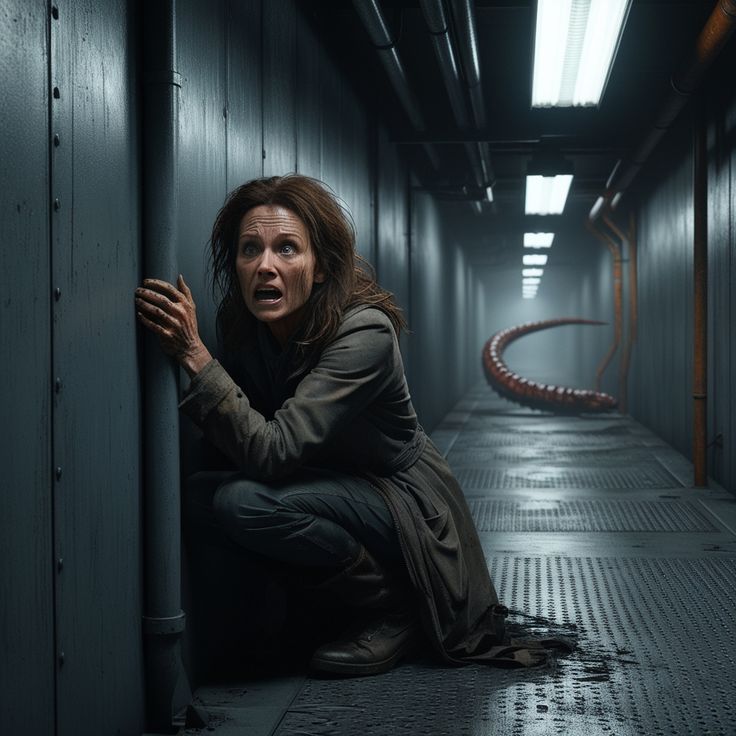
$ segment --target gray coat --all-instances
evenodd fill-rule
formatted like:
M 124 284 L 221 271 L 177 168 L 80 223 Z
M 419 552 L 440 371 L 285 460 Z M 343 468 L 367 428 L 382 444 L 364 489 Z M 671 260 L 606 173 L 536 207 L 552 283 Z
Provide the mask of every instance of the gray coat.
M 375 307 L 361 306 L 347 311 L 337 333 L 309 371 L 293 378 L 289 350 L 280 355 L 269 343 L 269 331 L 261 326 L 256 339 L 245 347 L 229 372 L 215 359 L 194 377 L 179 408 L 199 426 L 207 439 L 250 477 L 266 481 L 289 475 L 302 465 L 338 468 L 369 479 L 385 499 L 394 519 L 410 579 L 419 595 L 423 627 L 445 662 L 459 664 L 469 661 L 491 661 L 508 665 L 529 665 L 539 662 L 539 655 L 516 642 L 504 641 L 503 610 L 490 579 L 478 536 L 464 496 L 444 458 L 422 430 L 411 402 L 396 335 L 387 315 Z

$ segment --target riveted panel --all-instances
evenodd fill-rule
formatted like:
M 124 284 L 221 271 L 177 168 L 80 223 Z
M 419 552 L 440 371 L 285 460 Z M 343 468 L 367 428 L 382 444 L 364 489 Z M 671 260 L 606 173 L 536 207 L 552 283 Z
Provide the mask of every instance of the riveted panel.
M 57 16 L 51 26 L 52 126 L 60 142 L 53 149 L 51 186 L 57 206 L 52 222 L 52 281 L 57 290 L 53 304 L 53 372 L 61 381 L 55 394 L 53 460 L 55 471 L 54 509 L 55 513 L 57 641 L 57 732 L 60 736 L 107 733 L 138 734 L 143 730 L 141 518 L 140 400 L 138 383 L 137 338 L 133 294 L 139 278 L 140 252 L 136 31 L 137 25 L 133 2 L 56 2 Z
M 49 130 L 48 27 L 50 16 L 47 2 L 10 0 L 0 8 L 0 68 L 3 92 L 2 134 L 0 144 L 0 334 L 3 372 L 0 396 L 2 407 L 2 437 L 0 449 L 2 513 L 0 525 L 0 678 L 0 710 L 2 731 L 9 734 L 52 734 L 54 726 L 54 660 L 51 423 L 52 373 L 50 343 L 50 307 L 52 290 L 49 265 Z

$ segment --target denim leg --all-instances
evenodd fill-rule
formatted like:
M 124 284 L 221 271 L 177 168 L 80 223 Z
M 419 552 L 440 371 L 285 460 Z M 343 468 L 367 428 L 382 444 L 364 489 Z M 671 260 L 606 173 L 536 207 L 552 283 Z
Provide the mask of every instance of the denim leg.
M 384 501 L 368 481 L 357 477 L 324 470 L 305 470 L 282 481 L 265 483 L 248 479 L 240 475 L 229 476 L 219 485 L 212 500 L 213 518 L 232 540 L 242 547 L 265 556 L 295 565 L 339 568 L 356 558 L 361 545 L 365 545 L 379 560 L 392 565 L 400 562 L 402 557 L 392 517 Z

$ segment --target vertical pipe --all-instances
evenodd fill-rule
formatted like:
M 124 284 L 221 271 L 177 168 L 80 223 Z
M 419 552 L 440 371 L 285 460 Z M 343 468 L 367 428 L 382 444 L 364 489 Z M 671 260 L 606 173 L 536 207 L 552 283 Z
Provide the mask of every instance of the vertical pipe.
M 693 446 L 694 486 L 699 487 L 707 487 L 707 469 L 706 464 L 707 442 L 707 245 L 707 123 L 701 104 L 697 108 L 694 129 L 694 236 L 693 240 L 694 288 L 694 336 L 693 415 Z
M 637 334 L 638 312 L 638 294 L 636 226 L 635 215 L 631 213 L 629 219 L 629 227 L 627 237 L 628 246 L 629 296 L 629 329 L 620 368 L 621 397 L 619 402 L 622 413 L 628 413 L 628 377 L 631 355 Z
M 622 269 L 620 248 L 608 235 L 598 230 L 592 221 L 586 220 L 586 228 L 609 249 L 613 258 L 614 315 L 614 339 L 606 355 L 600 363 L 596 372 L 596 391 L 601 392 L 602 376 L 620 345 L 622 332 Z
M 629 229 L 626 233 L 614 222 L 611 215 L 604 212 L 602 219 L 619 239 L 618 258 L 622 260 L 624 249 L 628 252 L 629 258 L 629 331 L 620 362 L 618 376 L 619 408 L 622 414 L 628 413 L 628 372 L 631 348 L 635 336 L 636 326 L 636 246 L 634 238 L 634 223 L 633 214 L 631 215 Z M 623 335 L 623 314 L 622 293 L 618 296 L 620 303 L 618 307 L 620 314 L 617 321 L 618 339 L 621 340 Z M 619 279 L 623 278 L 622 267 L 619 272 Z M 622 292 L 622 285 L 620 284 L 618 289 Z
M 147 709 L 148 728 L 162 732 L 173 732 L 175 716 L 191 697 L 181 661 L 180 637 L 184 627 L 184 616 L 181 607 L 179 432 L 177 372 L 176 364 L 161 351 L 156 339 L 150 333 L 145 335 L 144 366 L 144 500 L 146 597 L 144 618 Z M 175 0 L 144 4 L 144 82 L 143 173 L 144 259 L 145 276 L 175 281 L 177 274 L 176 252 L 178 201 L 178 144 L 180 76 L 176 69 Z M 175 703 L 177 697 L 185 702 Z

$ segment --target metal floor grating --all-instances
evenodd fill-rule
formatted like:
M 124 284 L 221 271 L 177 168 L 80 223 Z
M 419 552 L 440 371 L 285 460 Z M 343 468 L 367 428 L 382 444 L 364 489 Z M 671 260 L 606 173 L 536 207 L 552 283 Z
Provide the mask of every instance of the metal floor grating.
M 635 443 L 635 438 L 613 438 L 609 435 L 587 435 L 583 433 L 553 434 L 546 435 L 539 432 L 527 432 L 522 436 L 501 431 L 473 430 L 464 426 L 458 437 L 457 446 L 465 448 L 502 447 L 534 447 L 577 448 L 614 448 L 622 446 L 622 442 L 629 446 L 637 446 L 641 443 Z
M 574 654 L 540 671 L 508 671 L 476 665 L 457 669 L 438 667 L 428 660 L 416 659 L 380 677 L 346 680 L 308 680 L 276 729 L 276 736 L 432 734 L 438 736 L 597 734 L 677 736 L 706 734 L 732 736 L 736 719 L 736 684 L 733 679 L 734 661 L 728 654 L 736 637 L 736 620 L 732 614 L 736 601 L 736 573 L 733 559 L 655 560 L 605 558 L 521 558 L 495 557 L 489 565 L 503 601 L 513 609 L 523 609 L 536 618 L 516 618 L 530 630 L 543 634 L 553 628 L 577 635 L 578 647 Z M 690 593 L 696 582 L 702 594 L 695 600 Z
M 604 446 L 568 449 L 563 452 L 558 448 L 553 448 L 539 443 L 532 447 L 494 448 L 455 449 L 448 455 L 448 461 L 453 468 L 465 465 L 519 465 L 523 463 L 535 464 L 544 463 L 548 465 L 619 466 L 628 466 L 651 463 L 656 460 L 648 448 L 633 446 L 617 446 L 613 443 Z
M 471 498 L 468 503 L 478 531 L 581 532 L 598 531 L 703 532 L 719 530 L 694 503 L 677 501 L 614 500 L 581 499 L 566 501 L 524 501 L 479 499 Z
M 663 468 L 653 465 L 633 469 L 545 467 L 525 467 L 509 469 L 463 467 L 456 470 L 455 475 L 464 491 L 477 490 L 529 488 L 568 488 L 611 489 L 624 488 L 639 489 L 679 487 L 680 483 Z
M 247 691 L 256 706 L 227 708 L 228 696 L 204 701 L 219 719 L 211 730 L 217 736 L 364 736 L 558 736 L 731 736 L 736 733 L 736 541 L 736 512 L 728 520 L 721 516 L 733 507 L 733 497 L 722 491 L 684 488 L 692 468 L 686 459 L 629 417 L 555 417 L 512 407 L 484 390 L 471 390 L 432 437 L 447 452 L 480 532 L 491 575 L 502 601 L 515 612 L 509 620 L 536 634 L 570 634 L 578 639 L 576 652 L 538 670 L 504 670 L 486 666 L 446 667 L 425 651 L 382 676 L 344 680 L 297 677 Z

